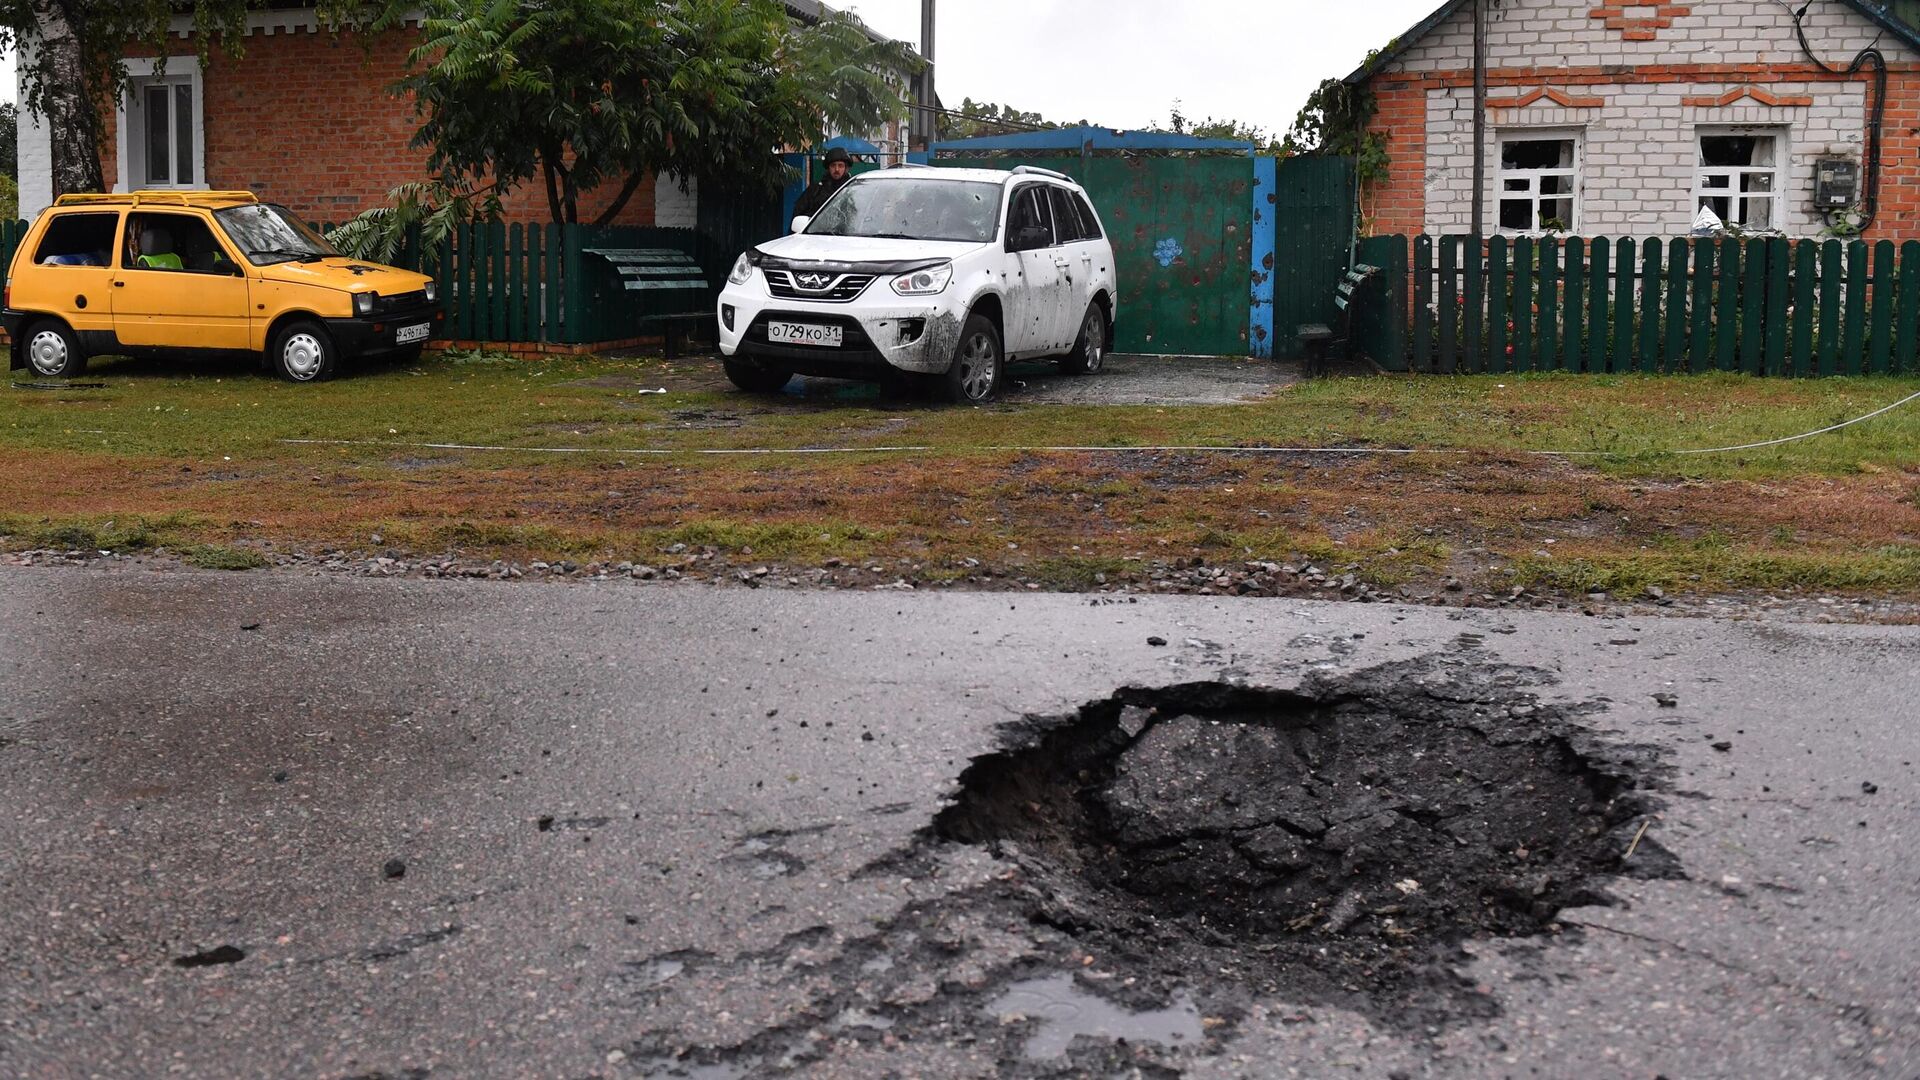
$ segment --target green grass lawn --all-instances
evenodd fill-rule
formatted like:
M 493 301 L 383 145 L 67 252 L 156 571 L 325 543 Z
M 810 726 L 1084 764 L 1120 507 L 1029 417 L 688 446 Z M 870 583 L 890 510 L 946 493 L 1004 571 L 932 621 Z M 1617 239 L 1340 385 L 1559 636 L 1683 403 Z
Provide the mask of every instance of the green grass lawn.
M 1786 437 L 1859 416 L 1920 391 L 1920 378 L 1767 380 L 1738 376 L 1411 376 L 1324 380 L 1285 387 L 1263 402 L 1215 406 L 999 405 L 974 409 L 883 399 L 861 388 L 829 399 L 743 396 L 721 380 L 715 360 L 556 358 L 536 362 L 464 356 L 403 368 L 371 366 L 313 387 L 274 382 L 245 366 L 99 362 L 85 378 L 104 387 L 0 394 L 0 528 L 6 545 L 196 549 L 200 565 L 247 566 L 254 545 L 361 544 L 376 530 L 388 546 L 524 557 L 652 558 L 673 542 L 759 560 L 911 558 L 929 575 L 955 572 L 969 558 L 1068 589 L 1168 556 L 1354 558 L 1384 582 L 1498 568 L 1499 580 L 1570 591 L 1658 584 L 1707 589 L 1790 585 L 1888 592 L 1920 591 L 1920 401 L 1842 431 L 1773 447 L 1697 456 L 1670 452 Z M 1048 447 L 1381 447 L 1434 453 L 1355 456 L 1022 452 Z M 842 455 L 714 456 L 694 451 L 809 448 L 866 451 Z M 430 446 L 514 447 L 509 453 Z

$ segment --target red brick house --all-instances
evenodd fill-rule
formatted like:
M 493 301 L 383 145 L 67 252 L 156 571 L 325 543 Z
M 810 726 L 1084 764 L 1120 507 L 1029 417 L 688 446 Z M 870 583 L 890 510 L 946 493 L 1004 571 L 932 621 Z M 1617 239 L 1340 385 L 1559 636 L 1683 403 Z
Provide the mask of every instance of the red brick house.
M 1685 234 L 1704 206 L 1724 221 L 1799 236 L 1819 235 L 1837 221 L 1857 220 L 1869 175 L 1878 169 L 1878 205 L 1866 238 L 1920 239 L 1920 36 L 1902 12 L 1920 5 L 1859 0 L 1814 0 L 1802 23 L 1808 46 L 1821 62 L 1844 71 L 1865 48 L 1878 47 L 1887 61 L 1887 91 L 1876 162 L 1872 159 L 1875 76 L 1871 65 L 1850 77 L 1824 71 L 1799 44 L 1792 8 L 1775 0 L 1487 0 L 1487 80 L 1484 212 L 1488 232 L 1653 236 Z M 1372 234 L 1466 233 L 1472 214 L 1473 0 L 1449 0 L 1346 79 L 1373 90 L 1390 160 L 1387 177 L 1362 192 L 1362 214 Z M 1844 184 L 1850 167 L 1856 182 L 1850 197 Z
M 411 102 L 389 94 L 416 39 L 412 27 L 385 32 L 368 44 L 352 33 L 333 34 L 320 24 L 310 2 L 272 3 L 249 15 L 244 55 L 237 58 L 215 52 L 209 67 L 200 69 L 188 18 L 176 18 L 174 41 L 163 76 L 153 76 L 150 64 L 135 60 L 130 91 L 108 115 L 102 172 L 115 191 L 148 188 L 247 189 L 318 221 L 338 221 L 385 202 L 387 192 L 402 183 L 425 178 L 424 152 L 408 147 L 417 125 Z M 51 201 L 49 132 L 23 109 L 19 126 L 20 213 L 29 219 Z M 637 190 L 617 218 L 620 224 L 694 226 L 697 192 L 683 192 L 676 181 L 663 176 Z M 543 189 L 528 183 L 506 199 L 508 220 L 535 222 L 550 218 Z M 615 194 L 613 184 L 582 197 L 581 217 L 598 216 Z M 813 0 L 789 0 L 797 18 L 818 18 L 821 6 Z M 897 127 L 880 137 L 899 139 Z

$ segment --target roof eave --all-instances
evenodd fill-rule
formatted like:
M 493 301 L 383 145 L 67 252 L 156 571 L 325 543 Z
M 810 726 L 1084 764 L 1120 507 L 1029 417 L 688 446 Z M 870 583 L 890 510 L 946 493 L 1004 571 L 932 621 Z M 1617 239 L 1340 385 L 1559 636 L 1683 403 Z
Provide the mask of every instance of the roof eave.
M 1470 0 L 1447 0 L 1443 4 L 1405 32 L 1395 38 L 1391 42 L 1343 80 L 1349 84 L 1356 84 L 1364 81 L 1399 58 L 1403 53 Z
M 1920 31 L 1892 15 L 1886 4 L 1875 0 L 1842 0 L 1845 5 L 1852 8 L 1901 41 L 1910 49 L 1920 53 Z
M 1408 49 L 1470 0 L 1448 0 L 1342 80 L 1348 84 L 1357 84 L 1370 78 L 1396 60 Z M 1920 53 L 1920 29 L 1909 25 L 1894 16 L 1882 0 L 1840 0 L 1845 4 L 1915 51 Z

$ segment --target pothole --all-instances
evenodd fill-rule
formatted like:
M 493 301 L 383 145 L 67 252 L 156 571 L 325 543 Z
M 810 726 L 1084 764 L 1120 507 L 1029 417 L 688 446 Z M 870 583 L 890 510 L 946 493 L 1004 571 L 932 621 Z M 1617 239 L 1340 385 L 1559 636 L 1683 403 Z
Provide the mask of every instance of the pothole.
M 1203 684 L 1122 693 L 1090 704 L 1005 752 L 978 759 L 962 776 L 960 796 L 933 824 L 936 837 L 986 847 L 1019 867 L 1029 918 L 1084 940 L 1089 950 L 1168 980 L 1226 981 L 1300 1001 L 1331 1001 L 1397 1022 L 1424 1023 L 1494 1010 L 1455 973 L 1466 938 L 1557 933 L 1556 914 L 1564 907 L 1608 902 L 1602 887 L 1609 875 L 1677 875 L 1673 857 L 1637 832 L 1651 806 L 1642 786 L 1649 758 L 1637 748 L 1607 748 L 1580 729 L 1566 710 L 1540 704 L 1525 688 L 1528 672 L 1443 670 L 1430 665 L 1292 692 Z

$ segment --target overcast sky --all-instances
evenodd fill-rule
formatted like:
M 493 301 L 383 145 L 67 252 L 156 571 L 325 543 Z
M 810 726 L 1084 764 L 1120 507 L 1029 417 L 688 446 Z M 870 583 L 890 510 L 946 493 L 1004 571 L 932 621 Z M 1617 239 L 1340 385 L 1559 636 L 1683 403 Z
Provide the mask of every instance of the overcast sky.
M 1169 0 L 939 0 L 936 43 L 938 93 L 950 108 L 967 96 L 1007 104 L 1057 120 L 1081 119 L 1122 129 L 1164 125 L 1176 97 L 1189 117 L 1235 118 L 1283 134 L 1312 88 L 1325 78 L 1343 76 L 1359 65 L 1369 50 L 1385 44 L 1439 5 L 1438 0 Z M 829 0 L 856 13 L 882 33 L 918 45 L 920 0 Z M 0 100 L 14 99 L 13 57 L 0 55 Z
M 1233 118 L 1283 134 L 1311 91 L 1324 78 L 1344 76 L 1360 65 L 1369 49 L 1379 48 L 1439 6 L 1440 0 L 1056 0 L 938 0 L 936 37 L 937 91 L 949 109 L 966 97 L 1003 103 L 1056 120 L 1084 119 L 1114 128 L 1163 127 L 1175 97 L 1189 117 Z M 828 0 L 855 13 L 880 32 L 918 45 L 920 0 Z

